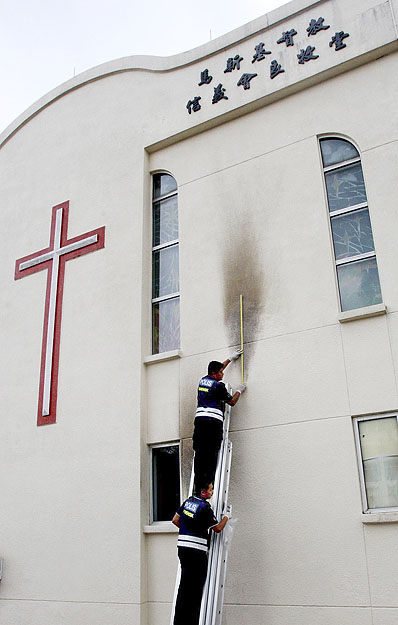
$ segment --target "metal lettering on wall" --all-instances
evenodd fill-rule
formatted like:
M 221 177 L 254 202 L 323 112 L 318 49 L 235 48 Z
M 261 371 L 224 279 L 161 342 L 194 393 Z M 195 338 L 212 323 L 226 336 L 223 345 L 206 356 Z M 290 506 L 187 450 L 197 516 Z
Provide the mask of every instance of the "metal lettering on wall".
M 186 107 L 189 114 L 198 112 L 206 100 L 210 104 L 216 104 L 223 100 L 228 100 L 227 88 L 220 81 L 205 100 L 203 96 L 196 95 L 187 101 Z M 301 49 L 296 55 L 298 65 L 303 65 L 310 61 L 316 61 L 325 51 L 323 41 L 317 51 L 316 46 L 309 45 Z M 316 19 L 311 19 L 306 30 L 308 37 L 312 37 L 330 28 L 330 24 L 326 24 L 323 16 Z M 244 70 L 245 59 L 237 52 L 235 55 L 227 58 L 224 74 L 239 71 Z M 344 40 L 351 35 L 342 30 L 335 33 L 331 38 L 326 49 L 326 53 L 330 53 L 329 48 L 333 48 L 335 52 L 345 48 Z M 267 49 L 263 41 L 254 46 L 254 53 L 250 61 L 251 65 L 265 60 L 267 56 L 274 53 Z M 268 71 L 262 72 L 271 80 L 286 72 L 277 58 L 272 58 L 268 67 Z M 249 90 L 251 86 L 251 81 L 257 77 L 261 78 L 262 74 L 243 72 L 236 84 L 237 88 L 242 86 L 244 90 Z M 294 36 L 299 33 L 293 28 L 282 33 L 276 44 L 285 44 L 286 49 L 294 46 Z M 214 77 L 209 74 L 209 67 L 201 71 L 198 86 L 202 87 L 210 84 Z M 260 72 L 267 65 L 260 66 Z

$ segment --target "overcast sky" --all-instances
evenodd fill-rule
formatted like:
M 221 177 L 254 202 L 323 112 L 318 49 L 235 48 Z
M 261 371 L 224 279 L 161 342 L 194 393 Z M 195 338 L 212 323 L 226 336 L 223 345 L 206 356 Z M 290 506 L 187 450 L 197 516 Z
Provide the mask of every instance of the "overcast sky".
M 159 56 L 168 56 L 191 49 L 234 29 L 284 4 L 286 0 L 0 0 L 1 31 L 0 42 L 0 72 L 1 88 L 0 111 L 0 132 L 28 107 L 43 95 L 61 83 L 95 65 L 124 56 L 147 54 Z

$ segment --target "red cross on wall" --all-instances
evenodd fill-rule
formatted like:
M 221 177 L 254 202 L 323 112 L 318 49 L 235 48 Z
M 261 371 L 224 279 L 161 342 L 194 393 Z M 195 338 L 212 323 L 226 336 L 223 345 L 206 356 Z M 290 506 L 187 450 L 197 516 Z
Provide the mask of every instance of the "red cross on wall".
M 104 248 L 105 238 L 105 226 L 67 240 L 69 205 L 68 201 L 53 207 L 50 238 L 50 246 L 43 250 L 28 255 L 16 261 L 15 274 L 15 279 L 47 269 L 47 281 L 42 346 L 37 425 L 55 423 L 56 417 L 60 337 L 62 310 L 62 303 L 65 267 L 66 261 L 99 249 Z

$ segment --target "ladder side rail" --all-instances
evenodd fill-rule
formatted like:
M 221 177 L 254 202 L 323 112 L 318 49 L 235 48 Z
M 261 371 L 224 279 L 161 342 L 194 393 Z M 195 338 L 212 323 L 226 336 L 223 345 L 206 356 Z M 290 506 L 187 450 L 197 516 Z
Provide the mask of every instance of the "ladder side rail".
M 225 502 L 225 466 L 227 455 L 229 442 L 228 438 L 229 432 L 230 415 L 231 407 L 227 405 L 225 413 L 223 437 L 218 458 L 215 479 L 213 499 L 213 509 L 216 517 L 219 518 L 223 510 L 223 505 Z
M 223 541 L 221 538 L 218 550 L 216 565 L 214 570 L 213 579 L 213 596 L 211 606 L 211 610 L 209 613 L 208 625 L 212 625 L 214 624 L 217 612 L 219 595 L 220 573 L 220 569 L 221 563 L 223 559 L 224 553 L 224 546 Z
M 228 542 L 223 532 L 220 537 L 222 539 L 218 556 L 217 567 L 215 578 L 215 589 L 216 589 L 211 618 L 209 625 L 216 625 L 216 623 L 221 623 L 222 616 L 225 585 L 228 553 Z M 229 478 L 232 456 L 232 443 L 228 440 L 228 451 L 225 470 L 225 482 L 226 480 L 225 494 L 227 499 L 229 484 Z
M 212 531 L 208 555 L 208 567 L 207 576 L 202 598 L 201 610 L 199 624 L 204 625 L 207 623 L 207 616 L 210 608 L 210 604 L 213 595 L 212 586 L 212 572 L 215 565 L 217 540 L 220 536 Z M 217 466 L 214 486 L 215 486 L 216 491 L 213 495 L 215 498 L 214 512 L 218 520 L 217 511 L 220 507 L 217 495 L 220 489 L 221 467 L 223 458 L 224 444 L 222 444 L 219 455 Z
M 206 589 L 205 601 L 202 602 L 203 614 L 203 625 L 207 625 L 213 622 L 213 614 L 217 603 L 218 591 L 219 569 L 221 560 L 223 557 L 223 534 L 212 534 L 209 555 L 209 559 L 208 574 L 206 582 Z M 231 461 L 232 445 L 228 439 L 231 406 L 227 406 L 225 413 L 223 441 L 221 447 L 218 460 L 215 483 L 215 502 L 214 506 L 216 516 L 219 520 L 224 506 L 227 500 L 229 485 L 229 473 Z
M 212 619 L 212 615 L 217 592 L 216 584 L 218 563 L 220 554 L 220 550 L 222 550 L 222 539 L 220 534 L 214 535 L 213 555 L 213 559 L 212 566 L 210 572 L 209 586 L 207 607 L 205 623 L 206 625 L 210 625 Z
M 213 625 L 214 624 L 216 612 L 218 607 L 219 599 L 221 567 L 224 557 L 225 545 L 224 532 L 218 535 L 219 541 L 217 542 L 216 551 L 214 558 L 214 564 L 211 575 L 211 599 L 209 602 L 209 609 L 208 624 Z M 232 453 L 232 444 L 230 441 L 226 441 L 225 455 L 226 454 L 223 465 L 223 478 L 222 482 L 224 485 L 221 493 L 223 501 L 227 501 L 224 497 L 228 495 L 229 481 L 229 475 Z
M 224 490 L 221 480 L 224 474 L 223 467 L 225 463 L 225 453 L 228 442 L 228 438 L 230 414 L 230 406 L 227 406 L 225 412 L 223 435 L 223 439 L 218 458 L 214 484 L 213 505 L 213 509 L 218 520 L 222 509 L 222 495 Z M 205 586 L 203 592 L 199 625 L 206 625 L 208 621 L 208 615 L 211 608 L 210 603 L 213 598 L 214 593 L 211 589 L 212 575 L 212 571 L 215 566 L 216 550 L 216 540 L 218 535 L 212 532 L 210 543 L 208 558 L 208 571 Z
M 224 546 L 223 558 L 222 560 L 220 574 L 220 589 L 218 598 L 217 605 L 215 612 L 215 617 L 213 621 L 214 625 L 222 625 L 222 620 L 224 600 L 225 588 L 227 567 L 228 557 L 228 551 Z
M 224 436 L 218 460 L 219 462 L 217 467 L 218 471 L 217 498 L 215 504 L 215 511 L 217 519 L 219 519 L 223 510 L 224 503 L 226 503 L 225 493 L 228 493 L 229 481 L 229 473 L 226 472 L 226 464 L 230 455 L 229 450 L 230 443 L 228 439 L 231 407 L 227 406 L 225 411 L 224 428 Z M 211 552 L 211 563 L 209 567 L 209 578 L 206 616 L 205 625 L 212 623 L 212 616 L 214 609 L 214 604 L 217 594 L 217 573 L 219 560 L 222 554 L 222 547 L 223 539 L 222 533 L 212 537 Z M 224 483 L 228 478 L 228 484 Z
M 217 518 L 221 515 L 223 509 L 225 488 L 225 467 L 229 442 L 228 438 L 229 432 L 229 428 L 230 406 L 226 414 L 223 438 L 218 458 L 215 480 L 215 488 L 213 509 Z
M 230 475 L 230 471 L 232 451 L 232 444 L 227 437 L 223 444 L 223 453 L 221 473 L 217 505 L 217 519 L 223 512 L 228 502 L 228 498 Z

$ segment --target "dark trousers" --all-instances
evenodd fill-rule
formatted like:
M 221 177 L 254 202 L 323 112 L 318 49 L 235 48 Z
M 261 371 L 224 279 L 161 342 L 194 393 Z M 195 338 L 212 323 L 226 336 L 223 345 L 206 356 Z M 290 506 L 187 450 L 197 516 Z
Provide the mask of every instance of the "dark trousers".
M 207 557 L 207 552 L 191 548 L 178 547 L 178 551 L 181 567 L 181 578 L 175 607 L 174 620 L 174 625 L 198 625 L 199 621 L 202 595 L 204 586 L 206 579 L 208 558 Z
M 195 490 L 198 492 L 204 486 L 209 483 L 214 483 L 218 455 L 221 445 L 223 437 L 223 423 L 216 419 L 205 419 L 195 419 L 193 439 L 193 448 L 195 452 L 194 464 L 195 480 Z

